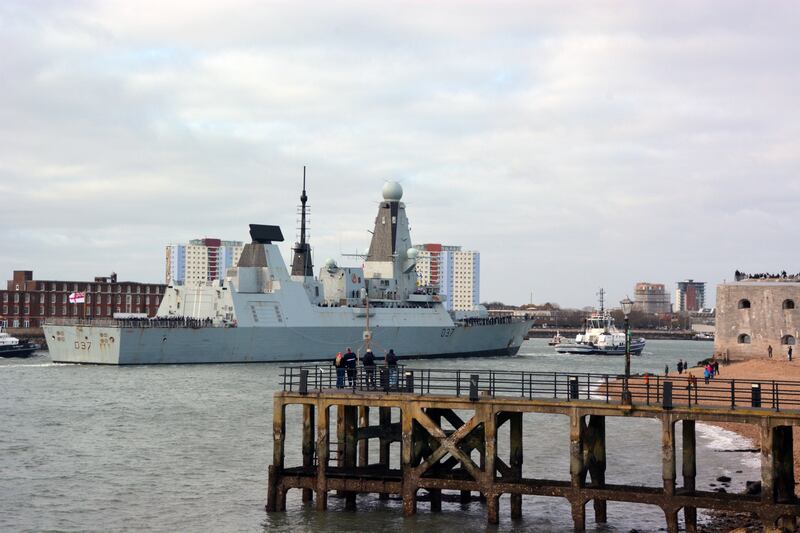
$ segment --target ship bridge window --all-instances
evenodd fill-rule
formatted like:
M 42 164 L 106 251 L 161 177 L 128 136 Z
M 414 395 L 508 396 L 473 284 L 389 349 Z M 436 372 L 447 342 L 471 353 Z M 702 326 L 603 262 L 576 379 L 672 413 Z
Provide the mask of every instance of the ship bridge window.
M 796 343 L 795 337 L 791 335 L 784 335 L 781 339 L 781 344 L 784 345 L 795 345 Z
M 795 309 L 795 304 L 793 300 L 791 299 L 787 299 L 783 301 L 782 307 L 784 310 L 791 309 Z
M 751 305 L 750 301 L 747 299 L 741 299 L 738 303 L 738 308 L 741 309 L 748 309 L 752 306 Z
M 751 343 L 751 339 L 749 335 L 747 334 L 742 334 L 738 336 L 737 342 L 740 344 L 749 344 Z

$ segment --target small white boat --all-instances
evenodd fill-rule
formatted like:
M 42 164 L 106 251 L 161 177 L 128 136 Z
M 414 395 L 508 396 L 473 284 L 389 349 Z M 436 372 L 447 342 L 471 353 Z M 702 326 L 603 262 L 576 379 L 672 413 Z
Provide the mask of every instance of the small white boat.
M 561 336 L 559 331 L 557 330 L 556 334 L 548 343 L 549 346 L 555 346 L 559 345 L 565 341 L 565 337 Z
M 560 342 L 554 349 L 559 353 L 614 355 L 625 355 L 625 333 L 618 330 L 615 325 L 613 317 L 607 312 L 601 311 L 586 319 L 584 331 L 576 336 L 574 342 Z M 640 355 L 645 346 L 645 338 L 630 339 L 630 353 L 634 355 Z

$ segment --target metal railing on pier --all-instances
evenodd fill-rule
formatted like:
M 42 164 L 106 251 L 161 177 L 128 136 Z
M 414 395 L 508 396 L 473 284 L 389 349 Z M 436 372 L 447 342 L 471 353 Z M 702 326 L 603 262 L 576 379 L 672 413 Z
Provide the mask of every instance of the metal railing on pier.
M 283 391 L 304 393 L 329 391 L 339 389 L 363 392 L 384 392 L 463 397 L 477 400 L 479 395 L 494 397 L 531 399 L 586 400 L 609 403 L 621 403 L 625 384 L 625 375 L 585 373 L 508 371 L 504 370 L 461 370 L 416 368 L 403 365 L 352 368 L 337 376 L 336 368 L 331 365 L 317 365 L 282 366 L 281 378 Z M 634 405 L 685 406 L 740 408 L 760 408 L 776 410 L 800 410 L 800 381 L 714 378 L 707 381 L 689 376 L 636 375 L 629 378 L 628 387 Z

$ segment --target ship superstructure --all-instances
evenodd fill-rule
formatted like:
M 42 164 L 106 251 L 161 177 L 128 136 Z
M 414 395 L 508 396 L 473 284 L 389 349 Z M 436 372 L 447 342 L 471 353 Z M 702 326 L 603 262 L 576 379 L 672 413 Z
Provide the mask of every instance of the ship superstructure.
M 531 320 L 489 319 L 454 320 L 441 303 L 441 297 L 429 287 L 417 287 L 416 260 L 417 251 L 412 245 L 401 185 L 390 181 L 384 186 L 370 246 L 362 267 L 339 267 L 334 260 L 328 260 L 313 277 L 310 246 L 306 239 L 305 215 L 307 197 L 304 184 L 302 198 L 300 239 L 293 248 L 291 271 L 286 266 L 277 243 L 284 241 L 281 229 L 276 226 L 250 224 L 251 242 L 244 247 L 237 266 L 229 269 L 223 281 L 197 285 L 169 284 L 155 319 L 116 321 L 67 321 L 47 323 L 44 328 L 53 361 L 65 362 L 121 364 L 302 361 L 325 360 L 348 347 L 363 351 L 365 340 L 378 355 L 391 348 L 402 358 L 516 354 L 531 324 Z

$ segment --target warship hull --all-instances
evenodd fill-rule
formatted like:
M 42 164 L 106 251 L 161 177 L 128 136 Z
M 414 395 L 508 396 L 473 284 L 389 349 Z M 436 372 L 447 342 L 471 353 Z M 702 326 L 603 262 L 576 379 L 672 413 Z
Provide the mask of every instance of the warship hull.
M 44 329 L 53 362 L 120 365 L 280 362 L 297 362 L 333 360 L 335 354 L 349 347 L 363 350 L 363 327 L 197 327 L 174 327 L 71 326 L 45 325 Z M 373 329 L 371 345 L 380 359 L 384 350 L 392 348 L 400 358 L 423 358 L 516 355 L 531 324 L 527 321 L 516 321 L 511 323 L 447 327 L 380 327 Z

